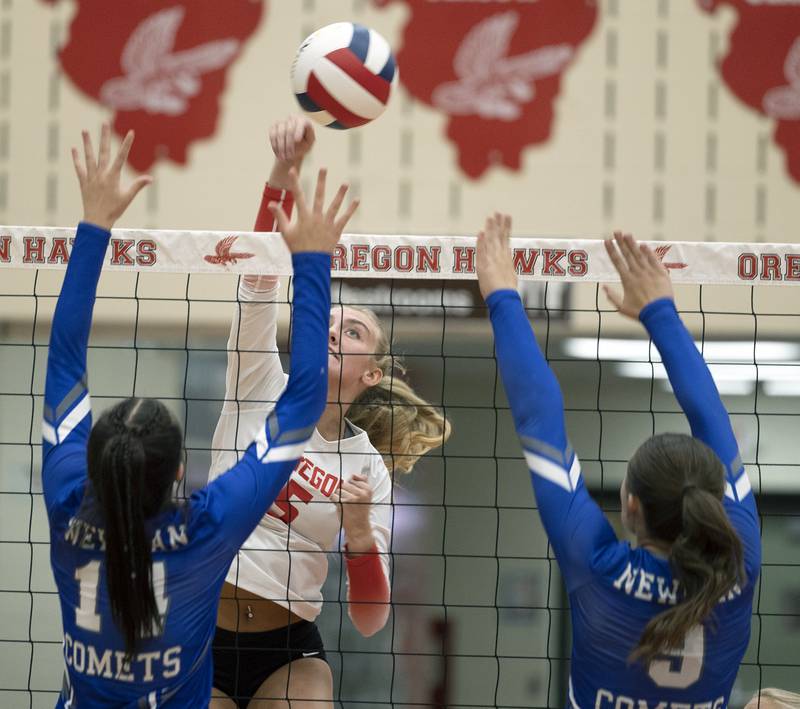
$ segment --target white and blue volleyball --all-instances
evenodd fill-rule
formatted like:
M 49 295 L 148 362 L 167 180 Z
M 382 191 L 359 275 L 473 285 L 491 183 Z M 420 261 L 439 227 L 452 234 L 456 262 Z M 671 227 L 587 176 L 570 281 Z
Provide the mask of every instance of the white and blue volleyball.
M 348 129 L 363 125 L 375 119 L 385 110 L 398 75 L 395 59 L 387 40 L 374 30 L 355 23 L 339 22 L 321 28 L 305 39 L 299 48 L 292 66 L 291 75 L 293 90 L 302 109 L 319 124 L 338 129 Z

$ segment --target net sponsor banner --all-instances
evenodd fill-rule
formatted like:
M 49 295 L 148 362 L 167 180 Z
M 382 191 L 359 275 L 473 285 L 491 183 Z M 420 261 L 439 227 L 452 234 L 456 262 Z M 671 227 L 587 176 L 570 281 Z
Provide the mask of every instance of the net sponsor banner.
M 281 238 L 274 234 L 245 232 L 114 229 L 104 266 L 110 270 L 186 273 L 254 273 L 291 275 L 291 257 Z M 334 275 L 342 278 L 437 280 L 475 280 L 475 236 L 344 235 L 331 258 Z M 651 244 L 677 284 L 751 284 L 800 285 L 800 244 L 782 244 L 699 242 L 655 242 Z M 600 239 L 567 239 L 516 237 L 511 241 L 518 274 L 525 280 L 567 282 L 611 282 L 619 280 Z M 57 227 L 0 227 L 0 268 L 65 268 L 74 240 L 74 229 Z

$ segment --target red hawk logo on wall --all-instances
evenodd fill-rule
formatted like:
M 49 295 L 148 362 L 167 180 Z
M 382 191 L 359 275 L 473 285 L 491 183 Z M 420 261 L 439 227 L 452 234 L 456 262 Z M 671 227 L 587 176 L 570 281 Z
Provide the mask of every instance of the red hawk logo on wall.
M 750 0 L 697 0 L 703 9 L 712 12 L 721 6 L 728 5 L 738 12 L 738 20 L 730 36 L 728 52 L 719 64 L 723 80 L 735 96 L 759 113 L 775 120 L 774 140 L 785 152 L 788 172 L 795 181 L 800 182 L 800 4 L 790 1 L 754 2 Z
M 144 0 L 129 2 L 110 2 L 106 0 L 76 0 L 77 10 L 70 26 L 68 41 L 59 53 L 61 67 L 77 88 L 114 112 L 113 129 L 121 137 L 130 129 L 136 130 L 137 138 L 130 155 L 130 162 L 137 170 L 147 171 L 158 158 L 186 164 L 188 146 L 196 140 L 214 135 L 217 124 L 220 96 L 225 86 L 227 71 L 259 24 L 264 10 L 262 0 L 225 0 L 223 12 L 215 2 Z
M 397 55 L 401 81 L 414 97 L 448 115 L 447 136 L 458 146 L 460 167 L 469 177 L 478 178 L 493 164 L 502 164 L 513 170 L 520 169 L 520 154 L 524 147 L 548 141 L 554 118 L 553 103 L 559 92 L 563 74 L 575 58 L 578 48 L 590 34 L 596 22 L 598 11 L 594 0 L 540 0 L 534 3 L 511 3 L 501 0 L 481 2 L 432 2 L 428 0 L 374 0 L 379 5 L 403 1 L 412 13 L 404 30 L 402 46 Z

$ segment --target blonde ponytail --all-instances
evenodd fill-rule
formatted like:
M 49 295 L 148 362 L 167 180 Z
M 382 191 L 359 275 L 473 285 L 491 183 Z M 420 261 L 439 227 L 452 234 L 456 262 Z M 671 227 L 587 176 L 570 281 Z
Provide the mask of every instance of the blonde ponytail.
M 363 392 L 349 407 L 347 417 L 353 424 L 366 431 L 373 446 L 381 453 L 387 467 L 391 473 L 409 473 L 420 458 L 432 449 L 444 445 L 451 433 L 451 423 L 431 404 L 419 396 L 402 377 L 407 372 L 400 359 L 390 353 L 390 342 L 376 315 L 367 309 L 357 309 L 368 314 L 379 324 L 380 336 L 375 357 L 376 365 L 383 373 L 381 381 Z

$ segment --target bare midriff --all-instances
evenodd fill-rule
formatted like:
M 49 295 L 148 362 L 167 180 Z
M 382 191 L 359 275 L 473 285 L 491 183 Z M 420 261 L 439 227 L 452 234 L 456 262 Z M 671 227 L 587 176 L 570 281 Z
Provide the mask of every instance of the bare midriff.
M 285 607 L 257 595 L 236 587 L 226 582 L 223 586 L 218 607 L 217 626 L 227 631 L 252 632 L 264 632 L 284 627 L 303 619 Z

